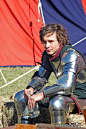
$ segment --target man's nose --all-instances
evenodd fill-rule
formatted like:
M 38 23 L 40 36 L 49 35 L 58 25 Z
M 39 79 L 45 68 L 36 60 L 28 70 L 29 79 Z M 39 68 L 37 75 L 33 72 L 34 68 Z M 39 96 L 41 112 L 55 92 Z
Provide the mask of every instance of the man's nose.
M 46 42 L 46 47 L 49 47 L 50 45 L 50 43 L 48 42 Z

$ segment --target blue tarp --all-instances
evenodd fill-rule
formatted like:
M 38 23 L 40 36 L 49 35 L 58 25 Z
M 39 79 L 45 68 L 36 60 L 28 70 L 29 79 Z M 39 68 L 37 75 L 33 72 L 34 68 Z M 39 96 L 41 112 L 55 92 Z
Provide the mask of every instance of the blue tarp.
M 86 59 L 86 15 L 83 7 L 82 2 L 81 0 L 41 0 L 43 13 L 44 17 L 45 23 L 59 23 L 61 24 L 67 29 L 70 41 L 70 42 L 72 45 L 73 46 L 85 56 Z

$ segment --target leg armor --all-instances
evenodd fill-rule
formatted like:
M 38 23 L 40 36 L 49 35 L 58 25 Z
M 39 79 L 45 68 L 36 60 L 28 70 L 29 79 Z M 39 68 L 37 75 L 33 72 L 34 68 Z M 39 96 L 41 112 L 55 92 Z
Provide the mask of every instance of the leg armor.
M 33 109 L 29 109 L 29 106 L 27 104 L 27 100 L 25 100 L 23 92 L 24 92 L 24 90 L 19 92 L 15 95 L 14 99 L 15 105 L 17 111 L 18 121 L 19 124 L 29 124 L 28 118 L 29 119 L 30 118 L 34 118 L 38 116 L 40 113 L 38 103 L 36 103 L 35 107 Z
M 51 124 L 65 124 L 66 122 L 66 114 L 72 112 L 74 108 L 74 101 L 69 97 L 59 95 L 57 96 L 52 99 L 51 100 L 49 104 L 49 109 L 51 117 Z

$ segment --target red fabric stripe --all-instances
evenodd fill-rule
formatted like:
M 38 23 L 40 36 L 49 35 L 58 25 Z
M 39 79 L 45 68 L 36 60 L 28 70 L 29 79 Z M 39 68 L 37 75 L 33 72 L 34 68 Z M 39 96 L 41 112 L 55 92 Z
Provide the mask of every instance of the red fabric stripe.
M 40 62 L 41 54 L 43 52 L 44 48 L 40 41 L 39 35 L 39 31 L 42 24 L 43 24 L 41 16 L 40 18 L 40 22 L 38 22 L 38 0 L 0 0 L 0 66 L 7 66 L 26 65 L 34 65 L 37 63 L 35 62 Z
M 81 0 L 82 2 L 82 3 L 84 10 L 86 16 L 86 0 Z

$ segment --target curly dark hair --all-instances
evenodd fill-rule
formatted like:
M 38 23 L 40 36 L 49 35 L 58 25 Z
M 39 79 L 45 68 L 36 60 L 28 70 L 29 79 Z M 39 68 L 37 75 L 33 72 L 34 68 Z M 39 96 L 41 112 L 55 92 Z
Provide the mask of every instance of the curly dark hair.
M 39 32 L 40 36 L 40 39 L 43 43 L 43 39 L 46 34 L 51 34 L 51 35 L 55 32 L 56 32 L 56 36 L 59 43 L 61 43 L 61 45 L 69 44 L 69 36 L 67 35 L 67 31 L 62 25 L 58 23 L 54 24 L 48 24 L 50 23 L 46 24 L 45 26 L 41 27 Z

